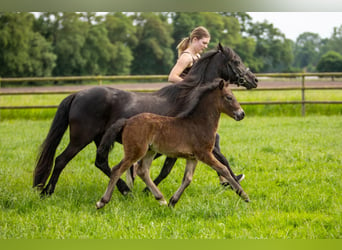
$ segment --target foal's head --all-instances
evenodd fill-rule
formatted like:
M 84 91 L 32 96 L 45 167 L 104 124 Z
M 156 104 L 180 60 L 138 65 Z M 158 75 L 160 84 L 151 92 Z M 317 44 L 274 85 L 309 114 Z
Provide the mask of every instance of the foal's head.
M 241 107 L 235 96 L 233 94 L 231 90 L 228 86 L 228 82 L 224 81 L 225 80 L 220 80 L 218 87 L 220 91 L 220 95 L 218 99 L 217 100 L 219 103 L 219 107 L 221 112 L 226 114 L 231 117 L 237 121 L 239 121 L 243 119 L 245 115 L 244 111 Z

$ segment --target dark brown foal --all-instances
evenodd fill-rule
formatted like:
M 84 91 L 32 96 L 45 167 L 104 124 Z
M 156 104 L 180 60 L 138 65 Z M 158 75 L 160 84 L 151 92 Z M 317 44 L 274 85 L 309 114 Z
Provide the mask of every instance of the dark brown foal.
M 120 120 L 119 129 L 123 126 L 122 137 L 122 142 L 124 149 L 124 157 L 122 161 L 112 169 L 111 177 L 106 191 L 101 200 L 96 203 L 97 208 L 101 208 L 110 201 L 115 184 L 123 173 L 134 163 L 141 160 L 141 162 L 137 169 L 137 173 L 143 180 L 156 198 L 163 205 L 168 204 L 163 195 L 151 179 L 149 171 L 150 166 L 154 157 L 158 153 L 177 158 L 181 157 L 187 159 L 185 173 L 181 186 L 172 197 L 169 204 L 171 206 L 175 205 L 184 191 L 191 181 L 198 161 L 201 161 L 210 166 L 226 179 L 239 196 L 240 196 L 248 203 L 249 198 L 240 185 L 231 175 L 227 168 L 215 158 L 212 152 L 215 144 L 215 137 L 219 122 L 220 114 L 224 113 L 238 121 L 243 119 L 245 114 L 232 92 L 228 87 L 228 83 L 221 79 L 217 79 L 202 90 L 202 94 L 191 99 L 192 104 L 192 108 L 188 108 L 178 117 L 169 117 L 148 113 L 143 113 L 126 120 Z

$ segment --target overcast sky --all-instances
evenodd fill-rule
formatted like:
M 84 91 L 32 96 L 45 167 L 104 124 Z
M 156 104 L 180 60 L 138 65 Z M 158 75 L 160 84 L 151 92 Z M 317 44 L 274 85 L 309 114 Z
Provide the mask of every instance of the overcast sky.
M 342 12 L 247 12 L 252 18 L 253 22 L 262 22 L 266 20 L 273 24 L 277 28 L 288 38 L 294 41 L 301 33 L 306 32 L 310 32 L 317 33 L 323 38 L 330 38 L 333 32 L 333 27 L 340 27 L 342 24 Z

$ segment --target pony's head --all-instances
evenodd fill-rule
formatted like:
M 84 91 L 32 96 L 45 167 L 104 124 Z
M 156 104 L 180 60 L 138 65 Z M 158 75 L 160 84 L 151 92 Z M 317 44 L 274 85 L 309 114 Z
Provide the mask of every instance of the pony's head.
M 246 87 L 247 89 L 256 88 L 258 80 L 254 74 L 246 67 L 239 56 L 231 49 L 227 47 L 224 47 L 219 43 L 216 49 L 206 53 L 195 63 L 190 71 L 183 81 L 186 82 L 192 86 L 196 86 L 200 85 L 205 84 L 212 81 L 217 78 L 221 78 L 233 84 Z
M 221 55 L 224 62 L 221 66 L 220 71 L 222 75 L 220 77 L 229 82 L 237 85 L 246 87 L 247 89 L 256 88 L 257 86 L 258 80 L 255 75 L 251 72 L 249 68 L 246 67 L 239 56 L 234 50 L 227 47 L 224 48 L 219 42 L 217 48 L 217 52 Z

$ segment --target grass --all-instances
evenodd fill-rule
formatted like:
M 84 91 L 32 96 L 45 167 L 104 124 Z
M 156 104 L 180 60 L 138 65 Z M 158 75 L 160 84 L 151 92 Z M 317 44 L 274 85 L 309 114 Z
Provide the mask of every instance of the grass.
M 342 116 L 278 117 L 246 117 L 242 122 L 236 122 L 224 116 L 221 120 L 220 131 L 222 152 L 227 156 L 235 173 L 244 173 L 247 177 L 241 184 L 253 202 L 245 204 L 234 192 L 220 186 L 216 173 L 208 167 L 202 164 L 198 166 L 192 183 L 185 192 L 175 208 L 160 207 L 151 195 L 143 193 L 144 183 L 138 178 L 135 184 L 132 196 L 124 197 L 116 189 L 111 201 L 104 209 L 97 211 L 94 204 L 104 193 L 108 180 L 99 170 L 94 167 L 95 147 L 92 143 L 70 162 L 62 174 L 52 197 L 41 200 L 38 193 L 32 190 L 32 172 L 38 147 L 46 136 L 51 120 L 5 120 L 0 123 L 0 239 L 182 239 L 341 239 L 342 212 L 341 181 Z M 180 184 L 184 169 L 184 160 L 180 159 L 168 178 L 159 187 L 166 197 L 170 198 Z M 116 145 L 110 156 L 111 166 L 122 158 L 122 145 Z M 151 174 L 155 177 L 164 158 L 154 161 Z M 57 151 L 60 153 L 68 142 L 66 135 Z

